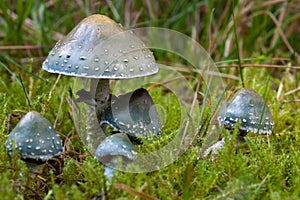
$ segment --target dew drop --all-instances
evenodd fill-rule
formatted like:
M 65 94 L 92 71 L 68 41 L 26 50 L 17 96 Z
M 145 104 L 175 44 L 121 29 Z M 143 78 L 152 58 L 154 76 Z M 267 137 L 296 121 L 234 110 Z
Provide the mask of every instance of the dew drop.
M 138 56 L 134 56 L 134 59 L 137 60 L 138 60 Z
M 81 60 L 85 60 L 87 58 L 85 56 L 81 56 L 80 59 Z
M 123 62 L 125 62 L 125 63 L 129 61 L 129 60 L 125 58 L 124 60 L 123 58 Z
M 107 66 L 109 63 L 107 60 L 103 62 L 106 64 Z

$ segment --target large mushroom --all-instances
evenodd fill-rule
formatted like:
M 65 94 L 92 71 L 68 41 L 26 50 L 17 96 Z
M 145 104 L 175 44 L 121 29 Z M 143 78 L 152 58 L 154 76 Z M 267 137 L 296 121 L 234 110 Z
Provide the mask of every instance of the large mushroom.
M 125 79 L 150 75 L 158 72 L 158 67 L 153 56 L 151 51 L 146 48 L 145 44 L 130 31 L 126 31 L 123 27 L 104 15 L 95 14 L 84 19 L 63 39 L 59 41 L 51 51 L 46 59 L 43 63 L 42 68 L 49 72 L 72 76 L 88 78 L 99 79 L 95 96 L 96 102 L 100 104 L 108 100 L 109 94 L 109 79 Z
M 36 111 L 31 111 L 24 116 L 12 131 L 9 135 L 6 142 L 6 149 L 10 156 L 14 156 L 15 151 L 19 157 L 26 162 L 28 166 L 31 166 L 33 170 L 36 170 L 38 166 L 53 157 L 61 153 L 64 149 L 62 145 L 62 141 L 59 136 L 55 131 L 49 121 Z
M 42 68 L 48 72 L 92 79 L 90 91 L 91 96 L 95 97 L 96 105 L 97 117 L 100 117 L 104 109 L 108 106 L 107 102 L 109 99 L 109 79 L 126 79 L 151 75 L 158 72 L 158 67 L 155 61 L 153 54 L 137 36 L 131 31 L 126 31 L 122 26 L 111 19 L 103 15 L 95 14 L 84 19 L 63 39 L 59 41 L 51 51 L 46 59 L 43 63 Z

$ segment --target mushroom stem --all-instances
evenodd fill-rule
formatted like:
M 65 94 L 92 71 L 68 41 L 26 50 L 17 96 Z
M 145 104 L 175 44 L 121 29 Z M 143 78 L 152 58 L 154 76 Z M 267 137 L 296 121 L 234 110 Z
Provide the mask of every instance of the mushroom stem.
M 114 175 L 115 169 L 108 166 L 105 166 L 104 170 L 104 174 L 106 178 L 110 181 L 111 181 Z
M 101 115 L 104 111 L 107 106 L 108 106 L 107 102 L 109 101 L 109 95 L 110 91 L 109 84 L 109 79 L 92 79 L 91 84 L 91 91 L 95 91 L 96 108 L 97 118 L 100 119 Z M 96 88 L 93 87 L 97 86 L 96 87 Z

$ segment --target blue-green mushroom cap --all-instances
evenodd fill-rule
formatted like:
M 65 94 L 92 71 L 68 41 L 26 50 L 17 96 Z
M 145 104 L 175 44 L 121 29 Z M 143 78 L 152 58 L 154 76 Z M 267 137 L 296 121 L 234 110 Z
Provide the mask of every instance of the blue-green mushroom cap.
M 102 162 L 102 163 L 114 166 L 118 164 L 117 162 L 120 157 L 122 159 L 122 163 L 125 164 L 133 161 L 136 159 L 137 153 L 134 149 L 133 145 L 126 134 L 122 133 L 118 133 L 110 136 L 109 136 L 102 141 L 97 148 L 95 154 L 97 160 Z
M 220 126 L 223 126 L 228 129 L 232 129 L 235 127 L 236 123 L 240 122 L 240 127 L 239 129 L 242 135 L 246 135 L 249 132 L 263 134 L 271 134 L 274 126 L 274 122 L 270 111 L 263 98 L 253 90 L 249 89 L 240 89 L 234 96 L 230 102 L 226 103 L 222 106 L 218 115 L 218 121 Z M 265 109 L 263 108 L 265 104 Z
M 65 37 L 60 41 L 58 41 L 54 48 L 50 51 L 48 56 L 43 63 L 42 68 L 47 71 L 53 73 L 57 73 L 65 75 L 89 78 L 108 79 L 123 79 L 146 76 L 157 73 L 158 71 L 158 67 L 155 61 L 153 54 L 137 36 L 131 31 L 126 31 L 122 26 L 111 19 L 103 15 L 95 14 L 84 19 Z
M 154 135 L 159 135 L 162 130 L 162 123 L 158 114 L 154 103 L 150 95 L 147 90 L 143 88 L 140 88 L 132 92 L 127 93 L 118 97 L 111 95 L 111 103 L 104 112 L 101 117 L 100 124 L 107 124 L 113 127 L 117 131 L 125 133 L 137 137 L 144 137 Z
M 6 149 L 11 157 L 14 155 L 14 148 L 18 155 L 22 160 L 36 162 L 43 162 L 61 153 L 64 149 L 60 138 L 53 128 L 49 121 L 36 111 L 31 111 L 24 116 L 12 131 L 9 135 L 6 142 Z

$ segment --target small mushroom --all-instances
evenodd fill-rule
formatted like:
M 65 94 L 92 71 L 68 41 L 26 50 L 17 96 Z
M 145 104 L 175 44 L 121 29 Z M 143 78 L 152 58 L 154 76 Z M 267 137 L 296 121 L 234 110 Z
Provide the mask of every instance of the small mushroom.
M 158 72 L 158 67 L 155 61 L 153 54 L 137 36 L 131 31 L 126 31 L 122 26 L 111 19 L 103 15 L 95 14 L 84 19 L 63 39 L 57 43 L 43 63 L 42 68 L 47 71 L 53 73 L 57 73 L 70 76 L 89 78 L 93 78 L 91 85 L 90 91 L 95 98 L 97 109 L 96 108 L 97 116 L 100 116 L 107 105 L 109 97 L 109 79 L 126 79 L 151 75 Z M 93 82 L 98 82 L 96 89 L 93 86 Z M 93 112 L 89 111 L 89 115 Z
M 245 136 L 249 132 L 257 133 L 262 134 L 271 134 L 273 129 L 274 124 L 273 119 L 268 107 L 265 103 L 264 99 L 253 90 L 249 89 L 240 89 L 235 95 L 230 102 L 224 104 L 221 109 L 218 116 L 218 121 L 220 126 L 224 126 L 227 129 L 232 130 L 239 121 L 240 123 L 239 131 L 241 136 Z M 264 108 L 264 113 L 262 112 Z
M 113 177 L 116 166 L 117 168 L 120 163 L 124 166 L 129 163 L 134 161 L 136 158 L 137 152 L 134 151 L 134 147 L 133 145 L 126 134 L 122 133 L 118 133 L 112 135 L 108 137 L 100 143 L 95 153 L 96 159 L 101 162 L 108 165 L 105 168 L 104 176 L 105 175 L 110 181 Z
M 273 129 L 274 124 L 273 119 L 268 107 L 265 103 L 264 99 L 253 90 L 249 89 L 241 89 L 233 96 L 232 100 L 228 102 L 223 104 L 221 108 L 217 118 L 220 126 L 224 126 L 228 130 L 230 131 L 229 138 L 231 138 L 231 134 L 237 124 L 240 123 L 239 132 L 234 143 L 235 146 L 238 147 L 245 142 L 244 138 L 249 132 L 263 134 L 271 134 Z M 225 139 L 223 137 L 222 139 L 206 149 L 204 152 L 202 157 L 206 157 L 211 154 L 213 160 L 214 160 L 219 150 L 223 148 L 225 143 Z
M 43 163 L 47 160 L 61 153 L 64 149 L 62 145 L 62 141 L 51 125 L 50 122 L 37 112 L 35 111 L 31 111 L 24 116 L 12 131 L 9 135 L 6 142 L 6 149 L 10 156 L 14 156 L 14 148 L 18 156 L 28 164 L 28 166 L 32 166 L 34 171 L 36 170 L 35 165 L 38 166 Z
M 101 125 L 106 124 L 110 125 L 112 127 L 117 131 L 125 133 L 137 137 L 142 137 L 154 135 L 159 135 L 162 129 L 162 124 L 159 117 L 152 99 L 147 90 L 142 88 L 140 88 L 132 92 L 127 93 L 118 97 L 111 95 L 111 105 L 103 112 L 100 123 Z

